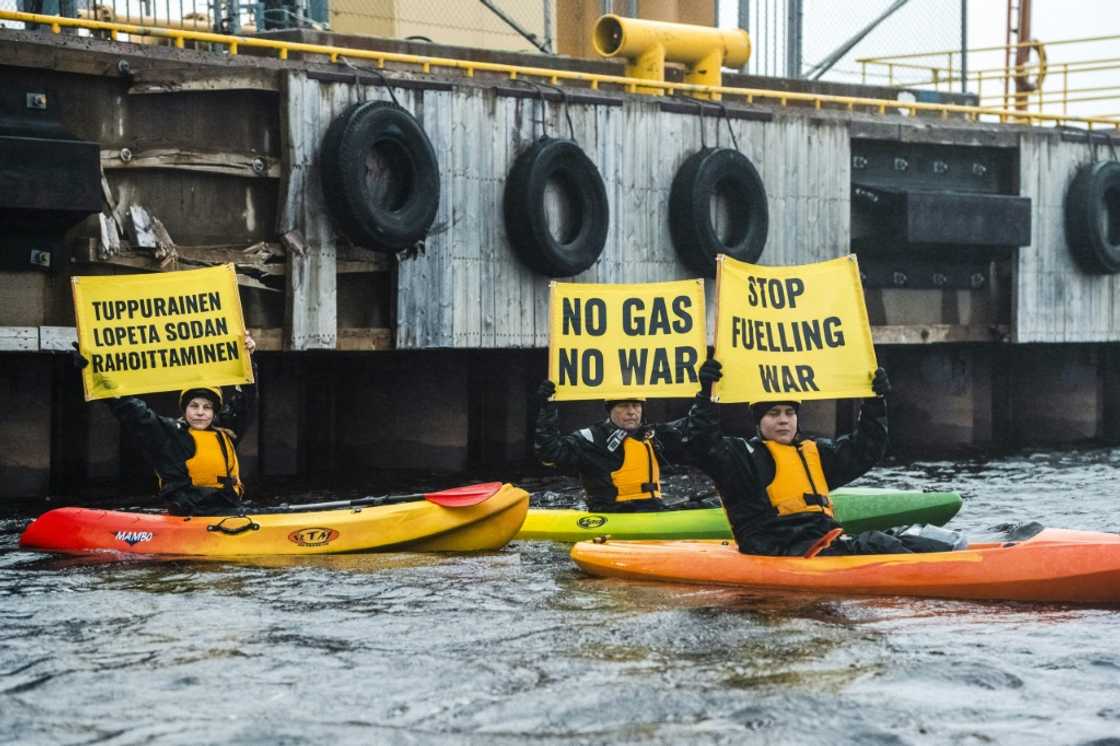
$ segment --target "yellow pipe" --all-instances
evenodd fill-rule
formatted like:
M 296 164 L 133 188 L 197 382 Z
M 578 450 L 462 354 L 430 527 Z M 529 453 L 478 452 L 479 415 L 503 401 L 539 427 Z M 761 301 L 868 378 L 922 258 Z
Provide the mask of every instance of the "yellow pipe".
M 593 29 L 592 40 L 596 52 L 604 57 L 621 57 L 627 59 L 626 77 L 662 82 L 665 78 L 664 67 L 666 62 L 684 63 L 687 67 L 684 81 L 690 84 L 719 87 L 722 83 L 722 66 L 741 68 L 749 59 L 751 48 L 749 35 L 743 29 L 725 29 L 621 17 L 610 13 L 599 18 Z M 659 88 L 639 88 L 639 93 L 660 94 Z M 713 92 L 710 97 L 718 100 L 721 95 Z

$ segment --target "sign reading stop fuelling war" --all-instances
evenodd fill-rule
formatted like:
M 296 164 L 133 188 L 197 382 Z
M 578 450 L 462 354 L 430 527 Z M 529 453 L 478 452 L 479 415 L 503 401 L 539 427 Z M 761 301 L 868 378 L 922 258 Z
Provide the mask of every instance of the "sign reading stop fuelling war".
M 752 265 L 721 255 L 717 259 L 717 301 L 715 355 L 722 364 L 724 375 L 714 389 L 713 399 L 725 403 L 762 401 L 786 398 L 806 400 L 873 396 L 869 383 L 877 365 L 856 257 L 852 255 L 813 264 L 783 267 Z
M 550 288 L 549 378 L 557 385 L 556 400 L 617 399 L 631 396 L 654 397 L 691 397 L 698 388 L 697 370 L 706 349 L 704 290 L 702 279 L 673 282 L 640 284 L 581 284 L 552 282 Z
M 154 274 L 94 277 L 86 276 L 71 278 L 80 353 L 90 362 L 83 370 L 83 383 L 86 400 L 183 389 L 198 386 L 220 386 L 253 382 L 252 369 L 244 344 L 245 328 L 233 264 L 195 270 Z

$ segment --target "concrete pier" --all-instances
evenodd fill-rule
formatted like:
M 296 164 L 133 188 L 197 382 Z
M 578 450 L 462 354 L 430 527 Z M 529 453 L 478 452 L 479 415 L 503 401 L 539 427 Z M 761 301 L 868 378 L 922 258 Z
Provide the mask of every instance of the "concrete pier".
M 442 351 L 346 354 L 259 354 L 260 413 L 239 448 L 246 483 L 289 478 L 325 486 L 372 477 L 385 470 L 459 471 L 534 468 L 531 452 L 533 406 L 531 395 L 547 372 L 544 350 Z M 879 362 L 888 370 L 895 389 L 890 397 L 891 451 L 906 455 L 943 455 L 964 449 L 1120 442 L 1120 345 L 950 345 L 879 348 Z M 0 442 L 1 498 L 133 495 L 153 492 L 155 480 L 104 405 L 83 402 L 78 374 L 61 355 L 0 354 Z M 856 401 L 805 402 L 800 423 L 806 432 L 827 436 L 848 432 L 855 421 Z M 561 403 L 561 428 L 572 431 L 605 417 L 601 402 Z M 726 434 L 751 435 L 755 426 L 745 405 L 723 405 L 719 409 Z M 661 422 L 686 415 L 691 401 L 650 400 L 646 419 Z M 162 414 L 175 415 L 174 394 L 146 397 Z
M 69 278 L 235 264 L 246 320 L 259 344 L 260 411 L 240 448 L 246 482 L 291 479 L 324 486 L 393 469 L 517 471 L 531 460 L 532 393 L 546 373 L 549 277 L 534 269 L 516 251 L 504 221 L 504 189 L 513 163 L 545 132 L 575 140 L 602 176 L 610 217 L 602 254 L 586 271 L 562 281 L 628 283 L 691 279 L 669 229 L 672 181 L 684 162 L 702 147 L 734 147 L 753 164 L 764 184 L 769 232 L 760 263 L 785 266 L 857 254 L 879 358 L 895 385 L 890 400 L 892 449 L 903 452 L 1120 441 L 1120 273 L 1086 272 L 1067 243 L 1063 207 L 1075 175 L 1104 150 L 1105 138 L 1059 128 L 899 110 L 899 89 L 829 84 L 828 94 L 883 101 L 882 106 L 725 96 L 726 112 L 638 94 L 608 82 L 595 89 L 564 82 L 572 95 L 527 86 L 512 73 L 403 63 L 374 72 L 345 69 L 313 56 L 282 58 L 128 44 L 90 37 L 9 30 L 0 35 L 0 113 L 51 120 L 52 129 L 100 151 L 91 161 L 96 207 L 53 245 L 52 261 L 29 265 L 12 246 L 0 247 L 0 309 L 0 499 L 89 494 L 107 496 L 151 493 L 155 480 L 103 404 L 83 402 L 78 374 L 63 356 L 75 334 Z M 392 96 L 417 119 L 436 156 L 440 188 L 435 220 L 424 239 L 400 251 L 352 244 L 324 204 L 321 149 L 328 127 L 356 101 L 386 101 Z M 827 436 L 850 431 L 857 407 L 852 402 L 807 402 L 802 413 L 803 430 Z M 594 74 L 622 73 L 621 64 L 506 54 L 504 63 L 524 69 L 547 64 Z M 162 221 L 175 245 L 170 265 L 138 231 L 145 217 Z M 600 402 L 563 405 L 562 427 L 574 429 L 604 416 Z M 724 432 L 750 435 L 755 426 L 744 406 L 723 406 Z M 689 400 L 649 402 L 650 421 L 683 416 Z M 176 414 L 174 393 L 149 398 L 163 414 Z M 754 90 L 760 81 L 728 74 L 724 82 Z M 49 108 L 28 110 L 26 102 L 43 100 Z

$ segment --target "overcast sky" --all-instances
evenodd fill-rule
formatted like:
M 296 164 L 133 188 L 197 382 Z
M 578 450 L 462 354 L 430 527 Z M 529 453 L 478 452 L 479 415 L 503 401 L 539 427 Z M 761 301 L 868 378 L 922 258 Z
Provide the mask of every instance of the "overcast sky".
M 1046 89 L 1061 85 L 1059 61 L 1120 58 L 1120 0 L 1033 0 L 1031 35 L 1045 43 L 1069 39 L 1113 35 L 1118 39 L 1077 45 L 1058 45 L 1047 47 L 1050 69 Z M 826 79 L 854 79 L 860 67 L 853 59 L 860 57 L 951 49 L 960 46 L 960 3 L 956 0 L 912 0 L 847 56 Z M 828 54 L 889 6 L 892 0 L 803 0 L 803 58 L 806 68 Z M 972 49 L 1005 44 L 1007 0 L 968 0 L 968 47 Z M 1120 115 L 1120 63 L 1114 63 L 1117 69 L 1071 76 L 1069 85 L 1084 87 L 1115 86 L 1115 90 L 1078 93 L 1082 96 L 1111 96 L 1111 100 L 1076 102 L 1076 113 Z M 753 25 L 765 26 L 764 15 L 771 6 L 777 19 L 775 28 L 749 28 L 756 47 L 752 63 L 761 74 L 781 69 L 782 51 L 772 49 L 773 63 L 766 62 L 768 37 L 784 35 L 781 19 L 785 4 L 765 0 L 752 0 Z M 1003 52 L 992 52 L 983 57 L 975 52 L 969 59 L 970 70 L 1003 66 Z M 723 0 L 720 4 L 720 25 L 737 25 L 738 0 Z M 1003 87 L 993 84 L 988 93 Z

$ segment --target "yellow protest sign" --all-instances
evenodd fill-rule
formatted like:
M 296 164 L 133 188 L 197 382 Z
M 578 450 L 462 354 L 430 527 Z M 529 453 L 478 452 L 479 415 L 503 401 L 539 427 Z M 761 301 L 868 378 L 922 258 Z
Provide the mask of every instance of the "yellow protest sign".
M 852 255 L 812 264 L 785 267 L 752 265 L 721 255 L 717 259 L 717 300 L 715 354 L 723 366 L 723 379 L 715 386 L 713 399 L 727 403 L 773 400 L 777 397 L 807 400 L 873 396 L 869 383 L 877 365 L 856 257 Z
M 697 371 L 706 350 L 704 291 L 702 279 L 673 282 L 638 284 L 582 284 L 553 282 L 550 286 L 550 322 L 549 377 L 557 386 L 556 400 L 615 399 L 633 396 L 654 397 L 691 397 L 698 389 Z
M 233 264 L 196 270 L 153 274 L 72 277 L 72 287 L 80 352 L 90 361 L 82 373 L 86 400 L 183 389 L 198 386 L 219 386 L 253 382 L 252 369 L 244 344 L 245 328 Z

